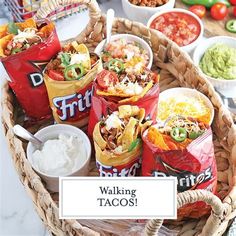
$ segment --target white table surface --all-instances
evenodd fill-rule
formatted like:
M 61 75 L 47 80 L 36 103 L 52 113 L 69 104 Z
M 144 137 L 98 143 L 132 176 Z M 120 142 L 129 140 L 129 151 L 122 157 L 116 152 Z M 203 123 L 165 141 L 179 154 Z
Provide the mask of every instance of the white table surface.
M 25 191 L 23 186 L 19 180 L 18 176 L 14 168 L 12 161 L 3 132 L 2 125 L 0 125 L 0 236 L 49 236 L 48 231 L 42 223 L 41 220 L 34 209 L 32 201 Z M 86 24 L 81 24 L 81 22 L 85 23 L 88 19 L 86 13 L 77 14 L 58 22 L 57 25 L 58 34 L 61 40 L 68 38 L 74 37 L 81 31 L 80 26 Z M 113 0 L 107 1 L 103 0 L 100 6 L 104 13 L 109 7 L 114 9 L 116 13 L 116 16 L 125 17 L 120 0 Z M 5 23 L 6 19 L 1 18 L 3 12 L 1 12 L 3 8 L 0 7 L 0 24 Z M 1 79 L 0 83 L 1 87 L 3 83 Z M 76 25 L 77 33 L 75 30 L 74 25 Z M 234 233 L 229 235 L 231 236 L 235 235 Z

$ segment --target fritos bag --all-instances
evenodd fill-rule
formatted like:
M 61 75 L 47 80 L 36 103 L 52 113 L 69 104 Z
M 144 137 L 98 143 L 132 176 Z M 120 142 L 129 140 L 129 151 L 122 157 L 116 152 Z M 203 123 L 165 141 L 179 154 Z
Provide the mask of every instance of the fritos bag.
M 217 174 L 212 137 L 212 132 L 210 127 L 205 133 L 193 141 L 183 150 L 163 150 L 157 147 L 148 140 L 147 135 L 148 130 L 144 132 L 142 137 L 143 141 L 143 151 L 142 174 L 144 176 L 152 176 L 161 177 L 172 176 L 177 177 L 178 182 L 177 191 L 182 192 L 188 190 L 201 189 L 205 189 L 215 193 L 217 182 Z M 181 217 L 189 216 L 193 218 L 197 218 L 209 213 L 210 208 L 203 202 L 197 202 L 193 204 L 189 204 L 179 209 L 178 216 Z
M 98 170 L 101 176 L 109 176 L 107 177 L 115 176 L 119 177 L 130 176 L 134 176 L 138 174 L 140 170 L 141 164 L 142 147 L 141 136 L 142 130 L 148 125 L 150 125 L 151 121 L 143 122 L 145 115 L 145 111 L 143 108 L 139 109 L 138 106 L 123 105 L 118 108 L 118 112 L 117 110 L 96 124 L 93 132 L 93 136 L 96 158 L 96 162 Z
M 99 58 L 91 68 L 90 58 L 88 50 L 85 45 L 82 44 L 78 45 L 76 41 L 63 47 L 72 47 L 73 44 L 79 50 L 86 50 L 89 61 L 84 61 L 84 67 L 88 68 L 88 72 L 82 77 L 78 80 L 57 81 L 57 80 L 50 78 L 48 74 L 44 72 L 44 80 L 47 88 L 50 105 L 53 113 L 54 118 L 56 123 L 60 123 L 71 124 L 81 128 L 86 126 L 88 123 L 90 107 L 91 107 L 92 92 L 93 90 L 92 85 L 97 73 L 99 73 L 102 69 L 102 64 Z
M 94 85 L 94 93 L 92 99 L 92 105 L 90 113 L 88 129 L 88 133 L 91 138 L 93 131 L 93 130 L 96 124 L 101 118 L 110 114 L 114 111 L 118 110 L 118 107 L 122 105 L 128 104 L 134 106 L 136 105 L 140 108 L 144 108 L 145 110 L 145 118 L 146 120 L 150 120 L 155 121 L 157 116 L 157 110 L 159 94 L 159 84 L 155 84 L 145 95 L 145 96 L 140 98 L 136 101 L 131 101 L 123 103 L 118 103 L 120 102 L 116 100 L 111 97 L 101 96 L 96 93 L 96 91 L 97 85 L 95 80 Z
M 53 23 L 48 23 L 48 22 L 38 29 L 45 35 L 46 39 L 39 43 L 31 46 L 27 49 L 10 56 L 5 56 L 4 51 L 8 43 L 12 40 L 13 34 L 7 33 L 7 25 L 0 27 L 0 51 L 1 61 L 9 77 L 9 85 L 15 93 L 18 100 L 27 115 L 32 118 L 40 119 L 51 115 L 46 88 L 43 80 L 42 71 L 51 58 L 61 49 L 60 43 Z M 29 28 L 37 28 L 36 22 L 32 19 L 28 19 L 27 21 L 15 24 L 22 30 Z

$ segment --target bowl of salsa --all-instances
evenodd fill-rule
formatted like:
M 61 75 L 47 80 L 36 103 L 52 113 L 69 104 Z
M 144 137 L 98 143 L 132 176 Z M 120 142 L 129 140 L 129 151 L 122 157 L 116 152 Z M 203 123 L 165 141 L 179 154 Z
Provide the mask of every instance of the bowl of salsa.
M 171 40 L 174 42 L 184 50 L 188 52 L 192 51 L 199 43 L 202 38 L 203 34 L 203 25 L 201 20 L 194 14 L 187 10 L 175 8 L 175 9 L 159 12 L 154 14 L 149 20 L 147 26 L 150 28 L 155 29 L 161 32 Z

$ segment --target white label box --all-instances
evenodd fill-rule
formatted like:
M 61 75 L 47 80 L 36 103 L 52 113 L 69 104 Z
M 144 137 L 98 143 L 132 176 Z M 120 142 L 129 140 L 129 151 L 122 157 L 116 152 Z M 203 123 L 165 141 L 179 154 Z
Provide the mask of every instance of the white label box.
M 177 219 L 177 179 L 174 177 L 97 177 L 60 177 L 59 196 L 59 215 L 60 219 L 150 219 L 154 218 L 163 219 Z

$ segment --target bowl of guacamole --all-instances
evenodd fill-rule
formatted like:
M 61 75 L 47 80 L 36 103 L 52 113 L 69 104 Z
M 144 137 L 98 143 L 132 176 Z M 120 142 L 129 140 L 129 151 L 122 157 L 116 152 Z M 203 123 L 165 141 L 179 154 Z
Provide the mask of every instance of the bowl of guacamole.
M 221 92 L 229 94 L 229 92 L 236 93 L 236 39 L 232 37 L 224 36 L 217 36 L 215 37 L 209 38 L 204 41 L 198 45 L 194 52 L 193 56 L 193 60 L 196 66 L 204 73 L 206 78 L 210 81 L 215 88 Z

